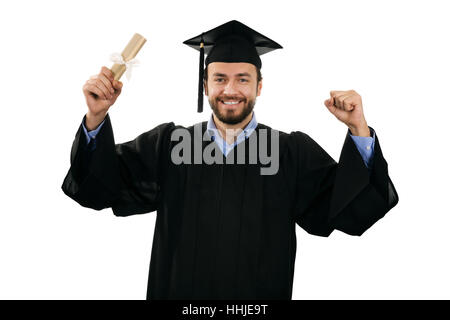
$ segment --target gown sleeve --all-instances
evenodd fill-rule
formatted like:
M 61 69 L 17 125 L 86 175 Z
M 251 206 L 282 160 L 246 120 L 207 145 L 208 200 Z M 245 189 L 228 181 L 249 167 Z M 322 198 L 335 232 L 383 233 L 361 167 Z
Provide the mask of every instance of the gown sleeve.
M 398 203 L 398 196 L 394 186 L 389 176 L 387 163 L 383 156 L 380 146 L 379 136 L 375 141 L 372 170 L 368 169 L 349 134 L 347 134 L 338 164 L 311 138 L 302 132 L 295 132 L 290 134 L 296 149 L 295 155 L 297 166 L 294 197 L 294 211 L 296 223 L 309 233 L 321 236 L 328 236 L 336 229 L 351 235 L 361 235 Z
M 91 151 L 81 124 L 76 134 L 72 147 L 70 161 L 71 165 L 62 185 L 63 192 L 82 206 L 98 210 L 111 207 L 114 214 L 118 216 L 125 216 L 150 212 L 157 209 L 160 201 L 161 186 L 168 161 L 170 131 L 174 126 L 173 122 L 160 125 L 151 130 L 140 135 L 135 139 L 125 143 L 115 144 L 114 137 L 109 114 L 107 114 L 104 124 L 96 137 L 96 148 Z

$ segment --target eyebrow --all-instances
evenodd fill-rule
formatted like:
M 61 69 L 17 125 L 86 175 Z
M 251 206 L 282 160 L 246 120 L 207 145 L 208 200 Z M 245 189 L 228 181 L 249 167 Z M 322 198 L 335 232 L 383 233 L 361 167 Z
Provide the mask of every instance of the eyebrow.
M 241 77 L 247 76 L 245 77 L 251 77 L 251 75 L 249 73 L 245 72 L 243 73 L 239 73 L 235 75 Z M 213 76 L 223 77 L 227 77 L 227 75 L 222 73 L 214 73 Z

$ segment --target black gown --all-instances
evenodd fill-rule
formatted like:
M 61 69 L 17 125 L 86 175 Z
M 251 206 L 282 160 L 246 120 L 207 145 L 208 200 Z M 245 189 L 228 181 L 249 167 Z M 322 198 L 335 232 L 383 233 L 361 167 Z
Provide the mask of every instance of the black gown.
M 82 206 L 98 210 L 111 207 L 114 215 L 123 216 L 157 211 L 146 299 L 291 299 L 296 251 L 295 223 L 311 234 L 326 237 L 336 229 L 351 235 L 361 235 L 398 203 L 398 195 L 388 175 L 387 164 L 382 154 L 378 136 L 375 143 L 373 169 L 369 172 L 351 137 L 347 134 L 338 164 L 309 136 L 299 131 L 290 134 L 279 132 L 279 169 L 276 175 L 261 175 L 260 170 L 264 165 L 258 162 L 254 164 L 173 164 L 170 158 L 171 150 L 177 142 L 171 140 L 171 132 L 178 127 L 171 123 L 162 124 L 126 143 L 115 144 L 110 118 L 109 114 L 97 136 L 95 151 L 89 151 L 81 124 L 76 134 L 71 151 L 71 166 L 62 185 L 63 192 Z M 260 129 L 273 130 L 259 123 L 253 134 L 259 135 Z M 215 141 L 203 141 L 203 148 Z M 249 138 L 243 142 L 247 151 Z M 235 152 L 231 151 L 228 157 L 235 157 Z M 206 131 L 206 121 L 200 127 Z M 194 131 L 192 126 L 186 129 Z

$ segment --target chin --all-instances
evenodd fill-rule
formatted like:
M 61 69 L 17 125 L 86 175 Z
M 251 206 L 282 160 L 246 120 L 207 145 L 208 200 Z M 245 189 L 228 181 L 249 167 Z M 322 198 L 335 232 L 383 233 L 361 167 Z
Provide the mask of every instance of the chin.
M 226 106 L 219 101 L 212 103 L 212 101 L 209 101 L 214 114 L 218 119 L 224 123 L 232 125 L 238 124 L 246 119 L 248 115 L 252 113 L 254 104 L 250 102 L 245 104 L 242 101 L 239 106 Z
M 229 124 L 237 124 L 243 121 L 246 117 L 247 116 L 244 116 L 242 110 L 241 112 L 237 112 L 233 111 L 234 112 L 227 111 L 226 112 L 220 113 L 221 114 L 217 117 L 223 122 Z

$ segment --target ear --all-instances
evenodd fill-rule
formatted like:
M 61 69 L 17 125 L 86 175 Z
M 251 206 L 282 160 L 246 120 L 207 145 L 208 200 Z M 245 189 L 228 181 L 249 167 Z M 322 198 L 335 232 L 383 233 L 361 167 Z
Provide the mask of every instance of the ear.
M 257 87 L 257 96 L 260 96 L 262 87 L 262 79 L 261 79 L 258 84 Z
M 205 95 L 208 96 L 208 92 L 207 81 L 204 80 L 203 82 L 204 86 Z

